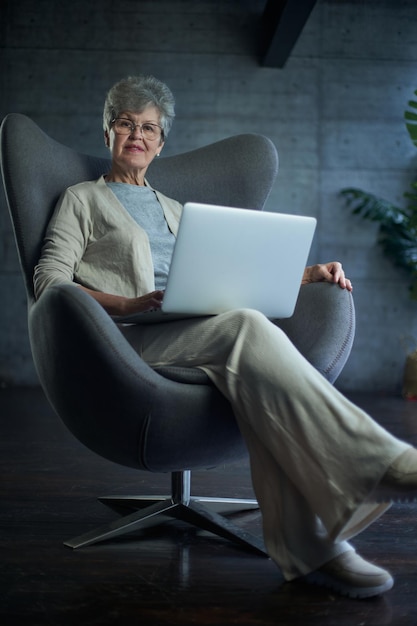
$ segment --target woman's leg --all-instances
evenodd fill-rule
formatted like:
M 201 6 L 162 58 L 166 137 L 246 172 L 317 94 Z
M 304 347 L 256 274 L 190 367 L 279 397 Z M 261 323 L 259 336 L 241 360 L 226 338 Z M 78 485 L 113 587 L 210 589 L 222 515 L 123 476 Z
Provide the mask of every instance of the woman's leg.
M 259 439 L 248 423 L 242 423 L 242 433 L 248 444 L 253 485 L 258 502 L 262 511 L 263 535 L 268 554 L 279 566 L 284 576 L 288 580 L 307 574 L 352 548 L 346 541 L 331 541 L 320 520 L 311 509 L 308 503 L 277 463 L 272 455 Z
M 392 436 L 330 385 L 297 351 L 282 331 L 257 312 L 248 309 L 226 313 L 215 317 L 143 327 L 131 327 L 124 330 L 125 335 L 142 357 L 152 365 L 176 364 L 202 367 L 232 404 L 250 453 L 255 487 L 265 521 L 266 542 L 288 577 L 304 574 L 320 566 L 332 551 L 334 556 L 341 547 L 335 541 L 351 536 L 380 515 L 386 506 L 362 506 L 395 458 L 410 447 Z M 273 463 L 272 479 L 267 481 L 265 464 Z M 294 550 L 298 540 L 301 548 Z M 310 538 L 304 543 L 303 536 Z

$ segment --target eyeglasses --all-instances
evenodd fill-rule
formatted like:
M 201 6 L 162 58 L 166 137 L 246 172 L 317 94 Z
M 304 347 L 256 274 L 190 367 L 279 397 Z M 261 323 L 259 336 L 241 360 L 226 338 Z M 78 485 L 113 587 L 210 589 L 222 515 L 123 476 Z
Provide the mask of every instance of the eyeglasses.
M 111 125 L 113 125 L 114 130 L 117 134 L 124 135 L 128 135 L 133 134 L 137 126 L 138 127 L 143 137 L 148 140 L 151 141 L 159 139 L 163 136 L 163 129 L 157 124 L 149 122 L 145 122 L 142 124 L 136 124 L 128 118 L 116 118 L 111 121 Z

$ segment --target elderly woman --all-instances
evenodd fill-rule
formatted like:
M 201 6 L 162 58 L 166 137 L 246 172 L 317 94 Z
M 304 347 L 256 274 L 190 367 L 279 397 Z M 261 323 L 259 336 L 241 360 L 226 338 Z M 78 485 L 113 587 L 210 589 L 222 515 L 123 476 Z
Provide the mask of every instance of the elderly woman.
M 326 586 L 351 597 L 367 597 L 383 593 L 393 586 L 391 574 L 363 560 L 347 541 L 383 513 L 397 494 L 414 498 L 417 494 L 417 450 L 392 436 L 330 385 L 300 354 L 277 325 L 255 310 L 236 310 L 214 316 L 159 324 L 121 327 L 130 343 L 150 365 L 179 365 L 201 367 L 230 402 L 249 451 L 254 489 L 262 512 L 265 546 L 288 580 L 304 577 L 307 582 Z M 104 139 L 113 159 L 110 171 L 100 179 L 75 185 L 64 193 L 51 220 L 34 277 L 36 298 L 52 284 L 72 281 L 98 301 L 110 315 L 123 315 L 160 307 L 181 212 L 181 204 L 152 189 L 145 177 L 150 162 L 161 153 L 174 117 L 174 99 L 167 86 L 154 78 L 143 76 L 121 80 L 108 93 L 104 108 Z M 302 282 L 327 281 L 352 290 L 339 262 L 307 267 Z

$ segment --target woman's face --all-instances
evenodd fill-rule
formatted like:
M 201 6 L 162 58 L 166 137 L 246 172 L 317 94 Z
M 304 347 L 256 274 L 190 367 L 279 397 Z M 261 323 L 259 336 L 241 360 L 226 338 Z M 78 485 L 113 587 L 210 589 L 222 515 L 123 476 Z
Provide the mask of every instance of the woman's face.
M 161 138 L 150 140 L 143 137 L 140 127 L 136 126 L 134 130 L 127 134 L 117 134 L 112 126 L 110 130 L 105 132 L 105 141 L 111 152 L 112 156 L 113 168 L 119 172 L 127 175 L 144 174 L 149 165 L 152 161 L 162 150 L 164 143 Z M 147 122 L 159 125 L 159 113 L 155 106 L 150 105 L 140 113 L 128 111 L 121 112 L 118 117 L 126 119 L 137 125 Z

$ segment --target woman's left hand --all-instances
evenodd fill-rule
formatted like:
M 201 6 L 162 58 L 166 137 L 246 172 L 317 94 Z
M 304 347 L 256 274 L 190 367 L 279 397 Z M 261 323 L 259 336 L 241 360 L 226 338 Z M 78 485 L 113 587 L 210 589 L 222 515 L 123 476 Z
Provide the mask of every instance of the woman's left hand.
M 318 264 L 306 267 L 303 275 L 302 284 L 305 284 L 317 282 L 328 282 L 337 284 L 342 288 L 351 291 L 353 289 L 351 281 L 346 277 L 341 263 L 337 262 L 331 262 L 324 264 Z

